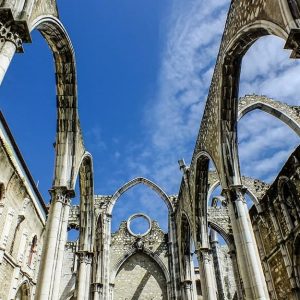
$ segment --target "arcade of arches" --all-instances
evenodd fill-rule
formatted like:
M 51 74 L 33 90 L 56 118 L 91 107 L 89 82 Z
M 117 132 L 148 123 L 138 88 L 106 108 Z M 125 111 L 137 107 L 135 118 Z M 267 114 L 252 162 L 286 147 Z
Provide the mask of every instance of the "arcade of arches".
M 0 84 L 3 79 L 14 55 L 23 51 L 23 43 L 30 43 L 32 30 L 39 30 L 49 45 L 54 57 L 57 94 L 57 121 L 55 151 L 54 180 L 50 190 L 51 204 L 46 206 L 20 153 L 4 117 L 0 115 L 0 299 L 39 299 L 43 300 L 74 299 L 124 300 L 135 299 L 180 299 L 184 300 L 209 299 L 300 299 L 300 145 L 295 149 L 271 185 L 240 174 L 237 138 L 237 121 L 250 111 L 260 109 L 285 123 L 300 136 L 300 107 L 292 106 L 261 96 L 252 95 L 238 99 L 239 78 L 242 58 L 251 45 L 259 38 L 268 34 L 278 36 L 286 41 L 285 48 L 291 52 L 291 59 L 300 58 L 300 2 L 296 0 L 232 0 L 200 128 L 190 166 L 186 166 L 183 160 L 178 163 L 183 175 L 176 196 L 167 195 L 156 183 L 141 177 L 131 180 L 111 195 L 94 195 L 93 157 L 85 148 L 77 108 L 77 89 L 75 56 L 70 39 L 59 18 L 55 0 L 0 0 Z M 156 222 L 142 212 L 123 221 L 115 233 L 111 229 L 113 209 L 120 197 L 130 189 L 140 184 L 152 189 L 167 206 L 168 229 L 165 233 Z M 131 229 L 132 221 L 138 218 L 144 219 L 148 227 L 142 234 Z M 79 185 L 80 205 L 71 205 L 77 181 Z M 78 232 L 78 240 L 68 241 L 69 230 Z M 246 201 L 247 193 L 254 203 L 249 211 Z M 215 165 L 215 171 L 208 170 L 210 162 Z M 214 191 L 217 186 L 221 186 L 219 196 Z

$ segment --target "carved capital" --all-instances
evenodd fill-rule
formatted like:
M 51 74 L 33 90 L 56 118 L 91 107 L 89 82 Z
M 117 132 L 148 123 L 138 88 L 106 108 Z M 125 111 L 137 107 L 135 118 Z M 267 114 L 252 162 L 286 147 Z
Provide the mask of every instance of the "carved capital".
M 26 21 L 22 20 L 15 20 L 11 11 L 11 9 L 7 8 L 0 8 L 0 41 L 3 43 L 7 41 L 9 41 L 13 43 L 16 47 L 16 52 L 18 53 L 22 53 L 24 52 L 23 47 L 23 43 L 30 43 L 31 39 L 29 29 Z
M 212 250 L 208 248 L 201 248 L 195 252 L 199 253 L 198 254 L 201 261 L 205 263 L 206 262 L 210 263 L 212 260 Z
M 74 197 L 74 191 L 68 189 L 64 187 L 58 187 L 49 191 L 51 195 L 51 202 L 60 202 L 64 205 L 70 205 L 71 201 L 71 198 Z
M 81 264 L 87 264 L 87 265 L 92 263 L 93 253 L 87 252 L 85 251 L 81 252 L 80 251 L 78 252 L 77 253 L 80 265 Z
M 103 284 L 101 283 L 92 283 L 92 292 L 97 293 L 102 293 L 103 289 Z
M 193 289 L 192 288 L 192 281 L 190 280 L 184 280 L 182 283 L 184 289 L 189 290 Z

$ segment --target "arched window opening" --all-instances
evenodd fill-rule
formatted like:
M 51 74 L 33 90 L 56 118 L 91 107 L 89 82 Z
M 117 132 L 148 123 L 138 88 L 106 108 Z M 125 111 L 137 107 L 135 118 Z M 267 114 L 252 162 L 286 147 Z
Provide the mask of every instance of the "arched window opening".
M 3 202 L 5 197 L 5 186 L 3 182 L 0 182 L 0 202 Z
M 30 287 L 28 283 L 26 282 L 24 282 L 19 288 L 16 294 L 15 299 L 16 300 L 29 300 L 31 298 L 30 293 Z
M 273 117 L 261 111 L 253 111 L 240 120 L 238 124 L 239 153 L 240 161 L 241 173 L 250 177 L 262 180 L 267 183 L 272 183 L 275 178 L 288 158 L 290 154 L 299 143 L 300 139 L 293 131 L 280 121 Z M 284 139 L 285 143 L 281 143 Z
M 272 183 L 287 159 L 295 147 L 299 144 L 300 140 L 296 133 L 280 120 L 280 114 L 286 112 L 284 111 L 275 113 L 276 117 L 259 110 L 253 110 L 238 122 L 239 155 L 240 159 L 241 173 L 248 176 Z M 289 59 L 289 51 L 284 50 L 285 41 L 275 36 L 265 36 L 257 40 L 251 47 L 243 57 L 240 80 L 239 96 L 256 94 L 261 95 L 284 102 L 290 105 L 298 105 L 299 97 L 298 93 L 300 81 L 298 74 L 300 70 L 300 61 Z M 258 105 L 258 109 L 262 106 Z
M 37 252 L 37 236 L 35 235 L 32 240 L 29 253 L 27 264 L 30 268 L 31 267 L 34 260 L 35 253 Z
M 125 192 L 117 201 L 113 209 L 112 216 L 112 232 L 116 232 L 119 228 L 122 221 L 126 221 L 131 215 L 142 212 L 149 216 L 153 220 L 157 221 L 159 225 L 164 232 L 168 232 L 168 209 L 166 205 L 160 196 L 154 191 L 147 186 L 142 184 L 138 184 L 133 187 Z M 148 225 L 141 219 L 135 219 L 132 223 L 132 229 L 138 232 Z

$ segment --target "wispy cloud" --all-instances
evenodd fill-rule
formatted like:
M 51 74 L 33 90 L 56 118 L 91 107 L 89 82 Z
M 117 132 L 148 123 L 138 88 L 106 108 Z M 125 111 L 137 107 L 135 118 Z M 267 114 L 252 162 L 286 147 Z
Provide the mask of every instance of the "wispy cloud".
M 204 107 L 225 22 L 225 18 L 229 7 L 229 0 L 215 0 L 207 2 L 196 0 L 176 0 L 165 29 L 165 43 L 161 57 L 161 67 L 159 72 L 157 93 L 155 99 L 150 99 L 148 104 L 145 108 L 145 140 L 138 145 L 128 148 L 128 155 L 125 163 L 128 177 L 144 176 L 153 180 L 165 189 L 167 193 L 178 193 L 181 175 L 178 169 L 177 160 L 184 157 L 188 163 L 192 154 Z M 252 112 L 241 120 L 239 127 L 239 149 L 242 171 L 246 175 L 259 178 L 268 181 L 272 181 L 293 149 L 299 142 L 299 138 L 288 128 L 279 121 L 262 112 Z M 289 52 L 283 50 L 283 42 L 277 38 L 263 38 L 253 45 L 243 61 L 241 84 L 241 95 L 254 93 L 267 95 L 294 105 L 300 103 L 297 93 L 300 82 L 299 72 L 300 64 L 289 59 Z M 147 200 L 143 204 L 148 205 L 149 212 L 157 213 L 159 208 Z
M 299 138 L 293 131 L 280 121 L 263 112 L 253 112 L 240 121 L 239 126 L 239 150 L 242 172 L 250 176 L 272 182 L 293 150 L 299 143 Z M 283 50 L 284 45 L 284 41 L 275 37 L 264 37 L 257 41 L 246 54 L 244 58 L 241 76 L 241 95 L 250 94 L 254 93 L 264 95 L 282 101 L 291 105 L 300 105 L 300 98 L 297 91 L 300 83 L 300 62 L 289 59 L 290 52 Z

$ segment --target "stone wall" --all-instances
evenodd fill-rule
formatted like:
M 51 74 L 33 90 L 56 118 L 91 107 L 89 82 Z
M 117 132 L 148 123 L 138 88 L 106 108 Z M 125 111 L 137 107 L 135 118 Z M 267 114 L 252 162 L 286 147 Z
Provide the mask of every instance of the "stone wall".
M 260 205 L 262 210 L 259 214 L 255 207 L 251 207 L 250 214 L 261 259 L 269 292 L 271 299 L 299 299 L 300 295 L 299 272 L 300 263 L 299 256 L 300 216 L 300 151 L 300 145 L 291 156 L 268 191 L 262 199 Z
M 135 236 L 130 233 L 127 228 L 127 222 L 123 220 L 118 231 L 112 234 L 111 242 L 110 261 L 111 285 L 114 285 L 113 291 L 114 299 L 122 300 L 129 299 L 168 299 L 167 284 L 166 271 L 168 274 L 169 262 L 168 245 L 167 243 L 168 239 L 167 235 L 159 227 L 157 222 L 153 220 L 150 232 L 144 236 Z
M 122 266 L 118 273 L 115 281 L 114 292 L 113 300 L 121 300 L 130 299 L 135 300 L 139 299 L 148 300 L 167 300 L 167 287 L 166 280 L 162 271 L 154 260 L 149 256 L 143 253 L 137 253 L 129 257 Z
M 13 299 L 21 285 L 25 284 L 30 297 L 34 295 L 39 266 L 41 252 L 43 244 L 43 236 L 47 210 L 41 197 L 37 190 L 27 167 L 2 115 L 0 113 L 0 280 L 1 284 L 0 295 L 0 300 Z

